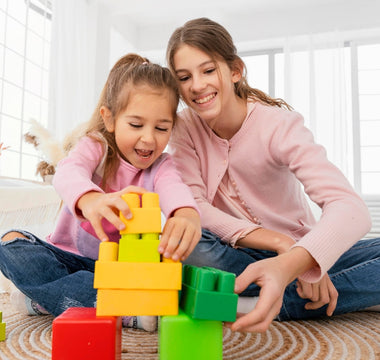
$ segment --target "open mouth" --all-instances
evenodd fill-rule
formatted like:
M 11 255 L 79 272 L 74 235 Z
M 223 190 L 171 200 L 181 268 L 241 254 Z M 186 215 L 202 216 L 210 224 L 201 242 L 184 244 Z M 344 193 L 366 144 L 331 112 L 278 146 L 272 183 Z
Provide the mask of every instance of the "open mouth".
M 197 104 L 204 104 L 210 101 L 214 98 L 216 97 L 216 93 L 213 93 L 211 94 L 201 98 L 194 99 L 193 101 Z
M 153 153 L 153 151 L 152 150 L 148 150 L 136 149 L 135 152 L 136 150 L 137 155 L 141 157 L 142 158 L 146 159 L 150 158 Z

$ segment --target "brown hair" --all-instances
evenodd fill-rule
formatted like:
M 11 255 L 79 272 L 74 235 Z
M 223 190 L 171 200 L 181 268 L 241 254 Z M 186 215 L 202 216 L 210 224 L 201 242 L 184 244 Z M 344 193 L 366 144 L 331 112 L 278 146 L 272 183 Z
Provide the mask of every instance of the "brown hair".
M 213 60 L 224 60 L 231 70 L 241 67 L 243 68 L 241 79 L 235 85 L 235 93 L 241 98 L 245 100 L 252 99 L 273 106 L 283 107 L 292 110 L 291 106 L 281 99 L 274 99 L 259 89 L 253 88 L 248 85 L 246 74 L 247 70 L 243 60 L 237 54 L 237 50 L 234 44 L 231 36 L 225 28 L 219 24 L 207 18 L 198 18 L 186 22 L 183 26 L 176 29 L 170 38 L 168 43 L 166 55 L 168 65 L 172 72 L 175 73 L 174 62 L 174 55 L 181 45 L 184 44 L 197 48 L 202 51 L 211 56 Z
M 102 188 L 106 188 L 107 179 L 114 175 L 117 170 L 120 161 L 118 148 L 116 144 L 114 132 L 110 132 L 107 130 L 100 112 L 101 107 L 104 106 L 108 108 L 112 115 L 112 120 L 115 121 L 116 117 L 127 107 L 130 93 L 135 87 L 146 86 L 159 90 L 168 90 L 170 94 L 170 98 L 172 105 L 172 112 L 174 124 L 179 100 L 179 93 L 175 78 L 172 75 L 169 69 L 156 64 L 150 63 L 148 59 L 142 57 L 136 54 L 127 54 L 117 61 L 111 70 L 105 85 L 101 93 L 100 98 L 86 129 L 85 134 L 105 145 L 106 154 L 105 158 Z

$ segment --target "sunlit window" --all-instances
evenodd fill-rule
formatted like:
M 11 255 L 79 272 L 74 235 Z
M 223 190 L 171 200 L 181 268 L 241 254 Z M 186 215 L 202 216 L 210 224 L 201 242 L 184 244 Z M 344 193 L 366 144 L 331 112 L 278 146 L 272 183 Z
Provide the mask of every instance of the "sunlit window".
M 35 179 L 36 166 L 39 161 L 38 155 L 33 147 L 24 142 L 23 135 L 28 131 L 30 124 L 30 119 L 35 119 L 47 127 L 49 62 L 51 30 L 51 0 L 0 0 L 0 141 L 10 148 L 2 152 L 0 160 L 0 176 L 18 177 L 29 179 Z
M 305 124 L 317 135 L 317 140 L 325 146 L 329 155 L 338 154 L 340 159 L 328 156 L 332 162 L 345 163 L 345 173 L 358 192 L 365 195 L 380 195 L 380 106 L 380 44 L 359 44 L 347 42 L 341 51 L 337 63 L 336 48 L 325 48 L 315 49 L 313 55 L 312 72 L 310 68 L 311 64 L 308 51 L 299 51 L 292 53 L 292 69 L 296 69 L 292 75 L 290 84 L 285 83 L 284 64 L 284 55 L 282 51 L 268 50 L 266 55 L 262 51 L 243 56 L 248 72 L 248 79 L 251 86 L 256 87 L 268 93 L 273 97 L 279 97 L 290 103 L 294 109 L 302 114 L 305 119 Z M 341 134 L 342 128 L 346 128 L 347 138 L 341 145 L 342 149 L 336 151 L 337 143 L 336 139 L 337 133 Z M 284 89 L 288 86 L 291 99 L 286 98 Z M 340 77 L 339 82 L 332 81 L 336 76 Z M 344 126 L 338 122 L 346 121 Z M 341 84 L 337 88 L 334 84 Z

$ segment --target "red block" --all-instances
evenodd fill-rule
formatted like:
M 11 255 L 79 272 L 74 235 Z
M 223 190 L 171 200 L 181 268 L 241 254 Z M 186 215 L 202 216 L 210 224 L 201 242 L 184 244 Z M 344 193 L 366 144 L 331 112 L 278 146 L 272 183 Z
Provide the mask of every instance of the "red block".
M 121 344 L 122 328 L 121 317 L 111 316 L 96 316 L 96 308 L 73 308 L 68 309 L 53 320 L 52 329 L 52 360 L 117 360 L 121 359 Z

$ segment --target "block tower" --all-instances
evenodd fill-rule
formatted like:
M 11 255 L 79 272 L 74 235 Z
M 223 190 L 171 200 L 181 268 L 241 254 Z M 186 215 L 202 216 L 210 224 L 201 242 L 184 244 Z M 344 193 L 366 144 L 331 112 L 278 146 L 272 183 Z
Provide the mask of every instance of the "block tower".
M 236 321 L 238 295 L 234 294 L 235 274 L 208 267 L 197 267 L 189 265 L 184 265 L 183 272 L 183 279 L 179 314 L 175 316 L 161 316 L 159 332 L 159 345 L 160 360 L 190 360 L 194 359 L 201 360 L 223 360 L 223 328 L 222 321 Z
M 120 217 L 126 226 L 125 230 L 121 231 L 121 238 L 119 244 L 112 242 L 104 242 L 99 245 L 99 257 L 95 264 L 94 287 L 98 289 L 97 304 L 97 316 L 150 315 L 171 315 L 178 314 L 178 296 L 182 280 L 182 266 L 180 262 L 175 262 L 161 257 L 157 250 L 159 243 L 159 235 L 161 231 L 161 213 L 158 194 L 154 193 L 144 193 L 141 197 L 137 194 L 129 193 L 122 196 L 127 203 L 132 213 L 132 217 L 129 221 L 121 215 Z

